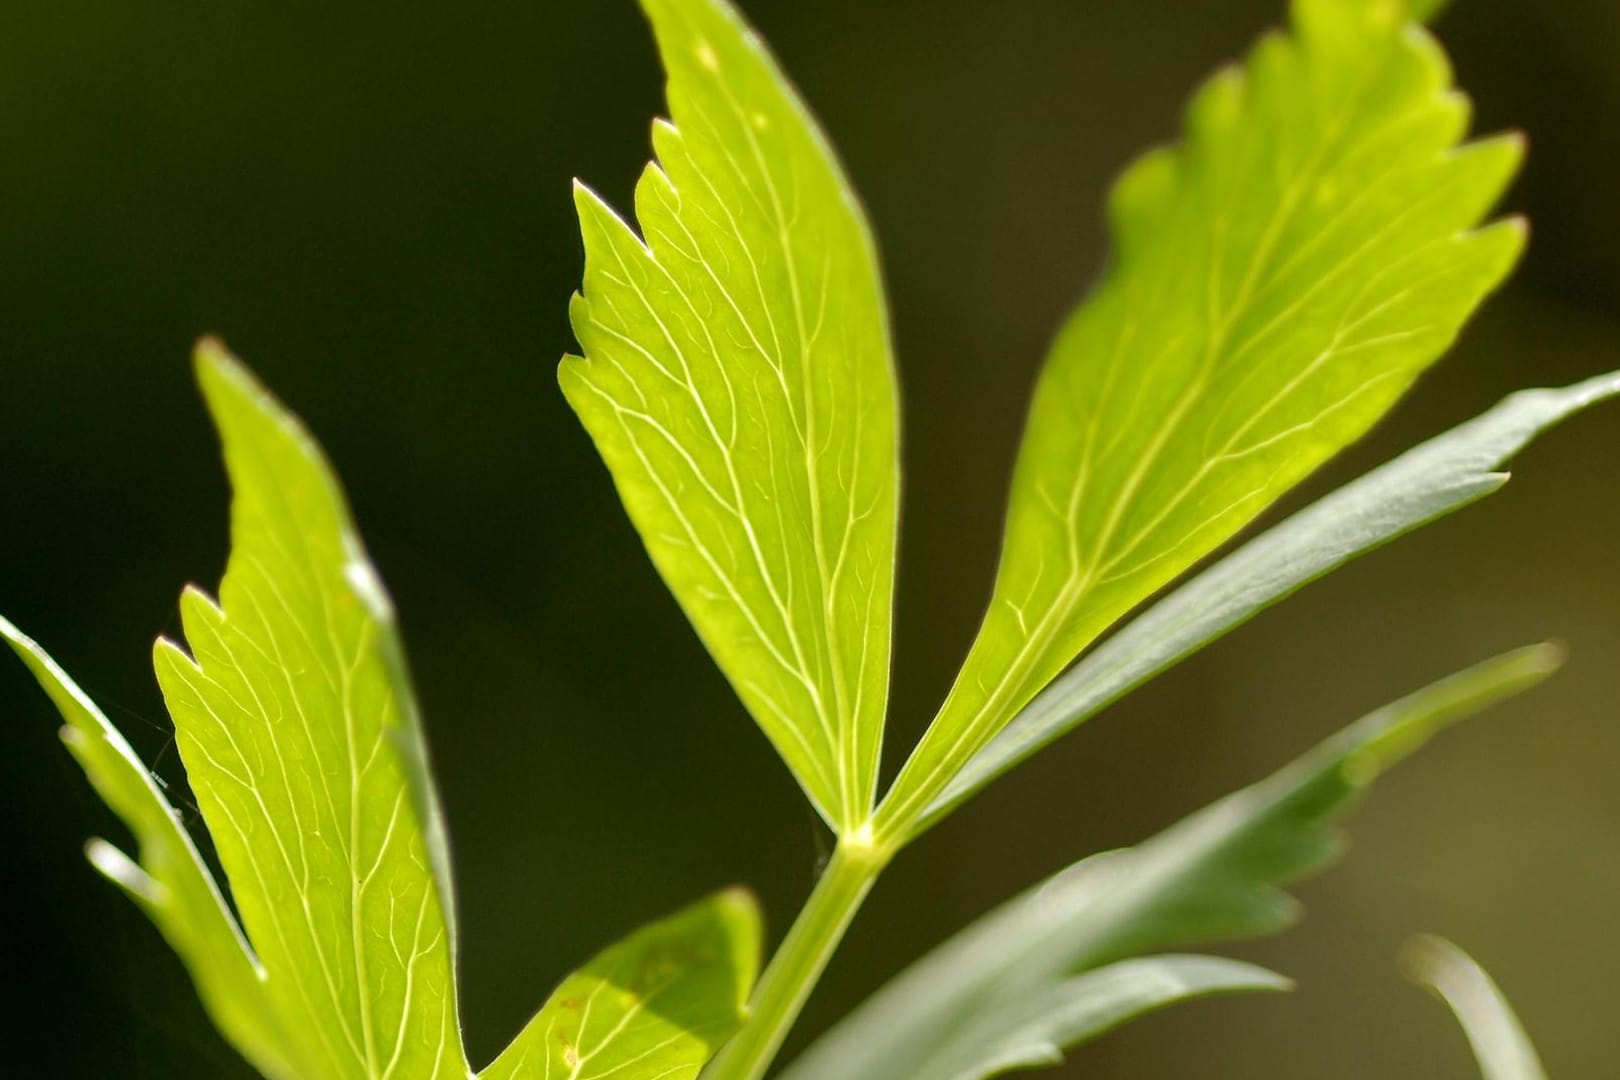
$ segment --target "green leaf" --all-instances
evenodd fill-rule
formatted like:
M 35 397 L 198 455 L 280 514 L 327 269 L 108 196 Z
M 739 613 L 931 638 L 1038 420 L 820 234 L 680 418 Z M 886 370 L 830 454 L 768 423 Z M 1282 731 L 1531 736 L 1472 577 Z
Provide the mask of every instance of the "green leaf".
M 1216 564 L 1135 619 L 1037 697 L 958 774 L 918 827 L 928 828 L 986 784 L 1135 688 L 1311 581 L 1394 538 L 1499 490 L 1509 477 L 1496 470 L 1542 431 L 1596 402 L 1620 394 L 1619 371 L 1556 390 L 1529 390 L 1515 393 L 1487 413 L 1396 458 L 1289 518 Z
M 1447 347 L 1478 303 L 1507 273 L 1524 243 L 1519 221 L 1474 230 L 1518 166 L 1522 142 L 1509 136 L 1457 147 L 1469 119 L 1466 101 L 1450 89 L 1447 59 L 1426 32 L 1395 17 L 1399 6 L 1362 0 L 1295 0 L 1292 34 L 1265 37 L 1242 68 L 1230 67 L 1208 82 L 1189 107 L 1185 145 L 1153 152 L 1127 171 L 1112 195 L 1115 264 L 1099 290 L 1064 326 L 1040 378 L 1015 473 L 1000 567 L 985 621 L 949 698 L 881 812 L 882 831 L 903 833 L 959 768 L 1085 646 L 1130 609 L 1228 538 L 1320 463 L 1364 432 Z
M 198 589 L 187 590 L 180 606 L 190 655 L 164 640 L 154 650 L 158 678 L 176 726 L 177 745 L 251 942 L 265 968 L 265 990 L 288 1037 L 287 1058 L 300 1078 L 466 1077 L 468 1071 L 461 1047 L 453 983 L 453 916 L 444 840 L 419 723 L 387 597 L 362 548 L 337 485 L 310 436 L 218 344 L 204 341 L 197 354 L 199 380 L 222 438 L 233 489 L 231 554 L 217 605 Z
M 1215 957 L 1169 955 L 1123 961 L 1060 981 L 1012 1000 L 953 1033 L 920 1065 L 904 1074 L 908 1080 L 979 1080 L 1008 1072 L 1061 1064 L 1063 1052 L 1096 1038 L 1134 1018 L 1185 1000 L 1212 995 L 1289 990 L 1291 984 L 1280 976 L 1249 964 Z
M 872 804 L 887 694 L 898 477 L 896 391 L 876 255 L 864 217 L 825 139 L 764 46 L 722 0 L 644 0 L 664 60 L 672 121 L 654 125 L 655 155 L 636 188 L 640 237 L 589 190 L 579 187 L 577 200 L 586 253 L 583 295 L 575 297 L 570 317 L 585 358 L 565 357 L 559 373 L 562 388 L 596 443 L 654 562 L 706 645 L 819 811 L 844 832 L 866 822 Z
M 176 813 L 129 745 L 91 700 L 38 645 L 0 617 L 0 635 L 10 644 L 55 703 L 65 722 L 62 738 L 103 800 L 126 824 L 138 844 L 139 864 L 104 840 L 94 840 L 86 848 L 92 864 L 130 897 L 148 915 L 187 966 L 208 1013 L 225 1037 L 264 1075 L 280 1080 L 298 1077 L 283 1054 L 285 1037 L 269 999 L 263 970 L 249 950 L 212 877 Z
M 484 1080 L 538 1080 L 556 1073 L 577 1080 L 692 1080 L 718 1047 L 743 1021 L 747 997 L 758 973 L 761 929 L 757 908 L 749 893 L 733 890 L 721 893 L 664 920 L 641 929 L 605 951 L 563 982 L 515 1041 L 479 1076 Z
M 1430 989 L 1450 1007 L 1464 1029 L 1486 1080 L 1546 1080 L 1546 1072 L 1533 1046 L 1504 994 L 1483 968 L 1459 947 L 1439 937 L 1421 936 L 1407 941 L 1402 954 L 1403 967 L 1413 981 Z
M 1408 13 L 1410 18 L 1416 21 L 1433 22 L 1450 6 L 1451 0 L 1407 0 Z
M 1222 799 L 1135 848 L 1090 857 L 1001 906 L 900 974 L 819 1041 L 784 1076 L 784 1080 L 844 1080 L 849 1077 L 910 1076 L 913 1067 L 978 1017 L 1041 993 L 1066 977 L 1126 958 L 1185 945 L 1275 932 L 1295 921 L 1298 905 L 1277 887 L 1325 865 L 1341 848 L 1340 836 L 1328 824 L 1382 773 L 1446 726 L 1545 679 L 1561 662 L 1557 649 L 1542 644 L 1507 654 L 1442 681 L 1369 715 L 1264 781 Z

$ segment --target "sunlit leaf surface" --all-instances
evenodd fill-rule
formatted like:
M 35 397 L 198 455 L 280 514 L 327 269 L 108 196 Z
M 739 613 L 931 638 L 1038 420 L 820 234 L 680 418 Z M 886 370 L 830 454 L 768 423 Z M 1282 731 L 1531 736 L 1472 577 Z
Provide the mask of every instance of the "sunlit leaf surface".
M 362 549 L 335 481 L 308 434 L 216 344 L 199 347 L 198 375 L 221 435 L 233 489 L 231 554 L 217 603 L 198 590 L 187 590 L 181 605 L 186 647 L 162 640 L 154 653 L 159 680 L 175 723 L 177 745 L 250 939 L 267 972 L 265 983 L 299 1077 L 466 1077 L 452 979 L 453 929 L 443 842 L 412 692 L 405 674 L 388 599 Z
M 835 828 L 865 822 L 873 796 L 887 692 L 897 487 L 896 393 L 877 264 L 867 226 L 841 170 L 809 114 L 759 41 L 722 0 L 644 0 L 666 66 L 671 120 L 653 128 L 656 161 L 643 172 L 634 200 L 640 235 L 583 186 L 577 200 L 586 250 L 585 284 L 570 313 L 585 358 L 564 359 L 560 383 L 604 457 L 653 560 L 715 658 L 816 806 Z
M 936 796 L 953 773 L 1081 650 L 1119 617 L 1234 533 L 1322 461 L 1366 430 L 1452 341 L 1466 317 L 1509 270 L 1524 241 L 1518 221 L 1475 229 L 1518 166 L 1520 139 L 1499 138 L 1458 147 L 1469 120 L 1467 102 L 1452 90 L 1446 57 L 1421 28 L 1403 22 L 1401 4 L 1350 0 L 1295 0 L 1292 32 L 1263 38 L 1244 66 L 1227 68 L 1204 86 L 1188 109 L 1185 143 L 1149 154 L 1124 174 L 1112 196 L 1113 266 L 1102 285 L 1063 328 L 1039 381 L 1014 479 L 1001 561 L 990 609 L 953 692 L 883 811 L 886 828 L 904 831 Z
M 720 1043 L 740 1025 L 759 962 L 761 924 L 751 896 L 734 891 L 717 895 L 671 917 L 640 930 L 606 950 L 563 982 L 515 1041 L 480 1077 L 486 1080 L 543 1080 L 553 1076 L 570 1080 L 692 1080 Z

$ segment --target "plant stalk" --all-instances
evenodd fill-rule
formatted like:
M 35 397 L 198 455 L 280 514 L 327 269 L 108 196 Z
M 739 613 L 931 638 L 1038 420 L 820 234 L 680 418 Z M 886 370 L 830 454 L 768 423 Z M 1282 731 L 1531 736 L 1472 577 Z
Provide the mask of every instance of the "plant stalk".
M 806 903 L 766 969 L 751 1000 L 748 1020 L 704 1071 L 701 1080 L 762 1080 L 856 913 L 893 852 L 859 835 L 842 838 Z

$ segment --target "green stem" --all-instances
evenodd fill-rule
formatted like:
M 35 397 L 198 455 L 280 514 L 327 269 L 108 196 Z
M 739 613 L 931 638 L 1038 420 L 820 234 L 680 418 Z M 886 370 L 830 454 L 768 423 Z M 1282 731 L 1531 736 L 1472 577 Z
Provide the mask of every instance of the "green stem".
M 830 861 L 760 981 L 751 1002 L 749 1019 L 704 1072 L 701 1080 L 762 1080 L 852 920 L 892 853 L 863 839 L 841 839 Z

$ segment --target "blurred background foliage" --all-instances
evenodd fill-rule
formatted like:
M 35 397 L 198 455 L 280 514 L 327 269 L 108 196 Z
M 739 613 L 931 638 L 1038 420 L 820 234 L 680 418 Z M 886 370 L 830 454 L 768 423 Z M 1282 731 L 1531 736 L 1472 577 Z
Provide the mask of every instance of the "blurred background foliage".
M 661 78 L 632 0 L 401 0 L 389 6 L 59 0 L 8 5 L 0 38 L 0 516 L 0 608 L 57 653 L 185 797 L 146 650 L 154 634 L 175 632 L 179 584 L 216 581 L 226 550 L 224 481 L 185 358 L 199 332 L 220 332 L 310 424 L 334 456 L 404 620 L 450 820 L 461 891 L 468 1047 L 486 1062 L 566 970 L 627 929 L 732 880 L 757 888 L 778 934 L 809 886 L 825 844 L 796 792 L 658 583 L 552 378 L 581 261 L 567 182 L 580 175 L 623 206 L 645 156 Z M 1083 854 L 1132 841 L 1268 770 L 1365 710 L 1489 653 L 1548 635 L 1570 641 L 1573 661 L 1553 684 L 1446 739 L 1384 782 L 1358 819 L 1348 862 L 1302 890 L 1309 916 L 1297 932 L 1243 951 L 1301 980 L 1290 998 L 1203 1002 L 1151 1018 L 1075 1055 L 1069 1076 L 1227 1078 L 1469 1075 L 1465 1048 L 1446 1017 L 1396 977 L 1396 944 L 1413 930 L 1443 931 L 1480 956 L 1515 1000 L 1556 1076 L 1613 1075 L 1620 1028 L 1602 1020 L 1620 961 L 1620 678 L 1620 417 L 1612 408 L 1574 421 L 1523 456 L 1506 492 L 1311 587 L 1020 770 L 902 859 L 863 915 L 807 1015 L 801 1041 L 906 961 L 1004 896 Z M 904 384 L 907 470 L 890 767 L 942 696 L 987 596 L 1006 478 L 1032 374 L 1051 332 L 1105 258 L 1098 208 L 1111 177 L 1139 149 L 1169 136 L 1192 83 L 1281 17 L 1281 0 L 749 0 L 745 4 L 826 122 L 869 205 L 885 256 Z M 1620 12 L 1611 0 L 1466 0 L 1441 25 L 1485 129 L 1526 128 L 1534 151 L 1509 206 L 1534 218 L 1529 260 L 1452 355 L 1377 432 L 1311 482 L 1291 505 L 1486 407 L 1515 386 L 1563 383 L 1620 364 Z M 49 706 L 13 664 L 0 665 L 11 984 L 22 992 L 0 1016 L 15 1076 L 230 1077 L 246 1074 L 207 1026 L 178 965 L 138 913 L 83 865 L 80 841 L 113 825 L 57 742 Z

